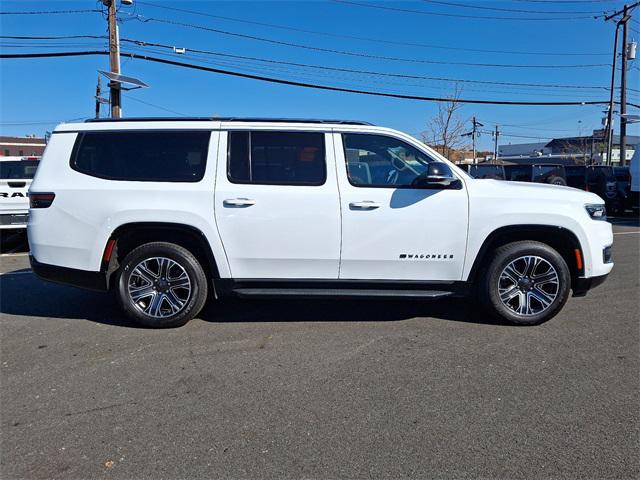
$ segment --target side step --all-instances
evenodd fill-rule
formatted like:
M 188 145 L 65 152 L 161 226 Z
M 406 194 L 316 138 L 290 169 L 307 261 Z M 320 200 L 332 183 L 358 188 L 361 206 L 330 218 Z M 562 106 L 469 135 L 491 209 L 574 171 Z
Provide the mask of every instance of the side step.
M 428 290 L 397 290 L 363 289 L 339 289 L 317 288 L 235 288 L 231 292 L 240 297 L 353 297 L 360 298 L 364 297 L 389 298 L 415 298 L 432 299 L 446 297 L 454 294 L 450 291 Z

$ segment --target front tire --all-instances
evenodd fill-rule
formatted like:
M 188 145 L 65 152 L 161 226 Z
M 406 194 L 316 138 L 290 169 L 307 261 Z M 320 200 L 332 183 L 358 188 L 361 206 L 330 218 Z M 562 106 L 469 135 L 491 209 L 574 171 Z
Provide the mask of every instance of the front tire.
M 563 257 L 554 249 L 543 243 L 532 241 L 519 241 L 502 246 L 495 251 L 489 262 L 480 281 L 478 293 L 480 302 L 490 314 L 513 325 L 537 325 L 550 319 L 560 311 L 568 299 L 571 286 L 571 277 L 569 269 Z
M 117 296 L 124 311 L 132 320 L 143 326 L 157 328 L 172 328 L 184 325 L 201 311 L 207 299 L 207 278 L 202 267 L 194 255 L 186 249 L 175 244 L 162 242 L 153 242 L 137 247 L 126 256 L 122 264 L 118 278 Z

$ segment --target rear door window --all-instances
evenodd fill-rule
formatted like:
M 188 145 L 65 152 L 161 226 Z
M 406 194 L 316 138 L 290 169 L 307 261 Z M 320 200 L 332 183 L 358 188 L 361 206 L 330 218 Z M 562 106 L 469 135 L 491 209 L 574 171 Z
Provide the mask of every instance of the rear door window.
M 230 131 L 228 143 L 228 163 L 227 176 L 231 183 L 285 185 L 304 185 L 317 186 L 322 185 L 326 182 L 325 134 L 321 132 L 248 131 Z
M 106 179 L 136 181 L 197 182 L 204 177 L 210 135 L 209 131 L 181 131 L 170 131 L 84 132 L 78 135 L 71 161 L 72 168 L 88 175 Z

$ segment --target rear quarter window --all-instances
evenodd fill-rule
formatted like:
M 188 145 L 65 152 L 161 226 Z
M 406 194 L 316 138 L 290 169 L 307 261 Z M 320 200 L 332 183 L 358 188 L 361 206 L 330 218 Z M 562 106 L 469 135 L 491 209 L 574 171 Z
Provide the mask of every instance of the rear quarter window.
M 198 182 L 204 177 L 210 135 L 210 131 L 114 131 L 112 132 L 83 132 L 78 134 L 71 160 L 71 167 L 78 172 L 105 179 L 131 181 Z

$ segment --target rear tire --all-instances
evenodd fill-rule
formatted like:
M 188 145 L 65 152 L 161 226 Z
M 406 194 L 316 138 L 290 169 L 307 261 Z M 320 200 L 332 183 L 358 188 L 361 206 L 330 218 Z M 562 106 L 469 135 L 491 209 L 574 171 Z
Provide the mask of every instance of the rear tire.
M 121 266 L 117 284 L 117 296 L 123 310 L 132 320 L 141 325 L 154 328 L 172 328 L 184 325 L 201 311 L 207 299 L 207 278 L 202 267 L 194 255 L 186 249 L 175 244 L 162 242 L 153 242 L 137 247 L 126 256 Z
M 554 249 L 543 243 L 532 241 L 518 241 L 500 247 L 493 254 L 479 282 L 478 295 L 480 302 L 490 314 L 508 323 L 516 325 L 537 325 L 550 319 L 560 311 L 568 299 L 571 286 L 571 277 L 569 269 L 563 257 Z
M 554 185 L 567 186 L 567 182 L 566 181 L 563 177 L 557 176 L 551 176 L 547 181 L 547 183 Z

